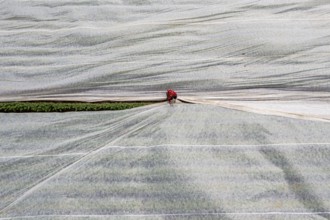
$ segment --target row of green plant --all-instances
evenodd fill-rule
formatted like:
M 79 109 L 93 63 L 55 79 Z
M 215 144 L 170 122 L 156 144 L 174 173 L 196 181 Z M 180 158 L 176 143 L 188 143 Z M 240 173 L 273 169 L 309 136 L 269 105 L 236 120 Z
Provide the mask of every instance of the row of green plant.
M 64 102 L 0 102 L 0 112 L 57 112 L 80 111 L 92 111 L 115 110 L 121 110 L 133 108 L 151 104 L 147 102 L 130 102 L 124 103 L 126 102 L 106 103 L 96 103 Z

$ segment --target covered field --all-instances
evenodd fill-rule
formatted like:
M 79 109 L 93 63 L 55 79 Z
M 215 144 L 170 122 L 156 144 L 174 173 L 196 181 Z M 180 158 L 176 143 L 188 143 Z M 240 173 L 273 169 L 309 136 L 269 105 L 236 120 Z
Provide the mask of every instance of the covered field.
M 179 101 L 173 107 L 164 102 L 122 111 L 51 113 L 0 113 L 0 220 L 29 219 L 271 219 L 330 219 L 330 3 L 326 0 L 290 0 L 266 1 L 244 0 L 233 1 L 225 0 L 164 0 L 160 1 L 134 0 L 60 0 L 0 0 L 0 101 L 159 101 L 165 98 L 165 91 L 170 88 L 178 92 Z

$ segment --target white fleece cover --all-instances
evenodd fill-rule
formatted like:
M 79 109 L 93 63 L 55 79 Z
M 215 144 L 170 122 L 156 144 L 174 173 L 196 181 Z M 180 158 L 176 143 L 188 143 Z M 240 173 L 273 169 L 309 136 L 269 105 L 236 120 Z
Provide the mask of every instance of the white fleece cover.
M 173 106 L 163 103 L 117 112 L 48 113 L 0 114 L 0 219 L 249 219 L 330 219 L 330 0 L 177 0 L 0 0 L 0 101 L 64 100 L 93 102 L 100 101 L 158 101 L 164 99 L 166 90 L 170 88 L 178 92 L 179 102 Z

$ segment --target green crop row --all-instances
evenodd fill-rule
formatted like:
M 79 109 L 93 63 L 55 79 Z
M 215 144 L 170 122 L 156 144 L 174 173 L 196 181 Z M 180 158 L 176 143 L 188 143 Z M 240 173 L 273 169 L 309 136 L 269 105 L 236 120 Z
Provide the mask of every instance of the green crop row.
M 121 102 L 115 103 L 80 103 L 58 102 L 0 102 L 0 112 L 57 112 L 80 111 L 92 111 L 115 110 L 121 110 L 133 108 L 151 104 L 147 102 L 139 102 L 119 103 Z

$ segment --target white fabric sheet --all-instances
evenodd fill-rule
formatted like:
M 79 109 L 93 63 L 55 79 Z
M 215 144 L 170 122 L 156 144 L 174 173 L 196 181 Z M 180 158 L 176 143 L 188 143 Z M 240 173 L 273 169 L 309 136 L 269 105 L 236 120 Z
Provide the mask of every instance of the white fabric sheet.
M 326 0 L 239 0 L 235 1 L 225 0 L 80 0 L 0 0 L 0 101 L 55 100 L 94 101 L 159 101 L 164 99 L 166 90 L 170 88 L 178 92 L 179 102 L 173 106 L 164 103 L 118 112 L 47 113 L 0 114 L 0 219 L 247 219 L 330 219 L 330 95 L 330 2 Z
M 242 112 L 209 105 L 192 105 L 180 103 L 173 106 L 167 104 L 155 105 L 117 112 L 48 113 L 0 114 L 2 125 L 0 129 L 1 144 L 0 153 L 0 196 L 0 219 L 26 219 L 30 218 L 53 219 L 97 218 L 104 219 L 178 219 L 329 219 L 330 202 L 330 164 L 330 123 L 304 120 Z

